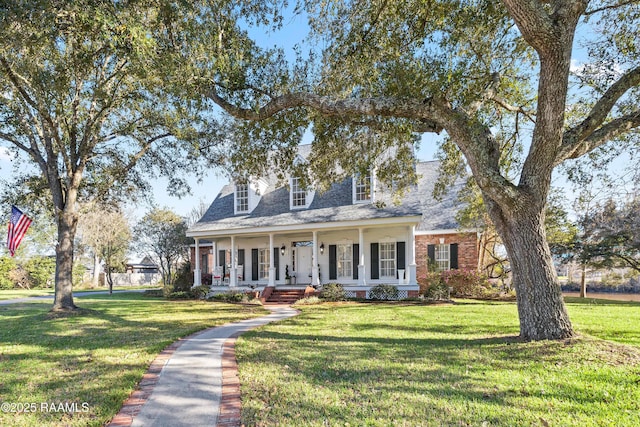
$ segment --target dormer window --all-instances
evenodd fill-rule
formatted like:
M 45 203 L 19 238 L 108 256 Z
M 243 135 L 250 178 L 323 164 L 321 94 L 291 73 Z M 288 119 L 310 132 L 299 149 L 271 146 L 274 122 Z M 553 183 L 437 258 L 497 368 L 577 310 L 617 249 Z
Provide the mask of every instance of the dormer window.
M 370 173 L 364 175 L 357 176 L 354 180 L 354 203 L 364 203 L 372 201 L 372 177 Z
M 291 209 L 299 208 L 303 208 L 307 206 L 307 197 L 306 190 L 302 187 L 300 182 L 300 178 L 293 177 L 295 178 L 291 178 Z
M 236 184 L 235 201 L 235 206 L 236 214 L 241 213 L 245 213 L 249 211 L 249 184 Z

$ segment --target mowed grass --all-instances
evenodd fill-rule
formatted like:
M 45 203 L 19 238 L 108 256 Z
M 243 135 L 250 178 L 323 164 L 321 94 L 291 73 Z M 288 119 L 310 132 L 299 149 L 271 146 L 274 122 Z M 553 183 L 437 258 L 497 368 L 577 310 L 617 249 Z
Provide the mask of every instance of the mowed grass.
M 0 301 L 13 299 L 43 296 L 54 296 L 54 290 L 50 288 L 46 288 L 44 289 L 20 289 L 0 290 Z M 120 287 L 114 287 L 113 291 L 127 291 L 139 289 L 148 289 L 157 288 L 157 286 L 125 286 Z M 74 287 L 74 292 L 108 292 L 108 288 L 105 287 L 91 288 Z
M 5 300 L 31 297 L 49 295 L 53 295 L 54 291 L 51 289 L 12 289 L 10 290 L 0 290 L 0 300 Z
M 602 426 L 640 426 L 640 304 L 572 299 L 568 303 L 569 311 L 580 337 L 565 341 L 519 342 L 516 305 L 512 303 L 461 301 L 454 305 L 364 304 L 351 303 L 301 307 L 302 315 L 284 322 L 269 325 L 243 335 L 235 346 L 240 372 L 243 423 L 248 426 Z
M 98 295 L 76 299 L 76 304 L 83 308 L 80 313 L 69 315 L 56 315 L 49 312 L 52 301 L 0 306 L 0 400 L 3 405 L 0 414 L 0 426 L 101 426 L 110 420 L 119 410 L 123 402 L 134 389 L 149 365 L 161 350 L 179 338 L 205 328 L 264 314 L 264 308 L 195 301 L 169 301 L 162 299 L 145 297 L 138 293 L 119 293 L 112 295 Z M 61 403 L 78 409 L 78 411 L 59 410 Z M 55 410 L 50 409 L 53 403 Z M 14 411 L 26 408 L 21 412 Z

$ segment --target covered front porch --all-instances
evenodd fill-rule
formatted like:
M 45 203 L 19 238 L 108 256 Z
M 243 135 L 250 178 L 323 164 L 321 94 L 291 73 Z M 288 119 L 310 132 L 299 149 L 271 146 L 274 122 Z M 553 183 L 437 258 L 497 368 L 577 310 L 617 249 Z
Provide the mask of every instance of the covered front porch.
M 267 287 L 304 288 L 308 286 L 318 287 L 327 283 L 341 283 L 349 293 L 359 297 L 377 284 L 395 284 L 402 291 L 417 290 L 415 248 L 415 227 L 420 217 L 403 217 L 372 221 L 366 224 L 309 224 L 286 227 L 255 229 L 219 230 L 194 236 L 195 244 L 192 249 L 192 264 L 194 268 L 194 286 L 201 285 L 203 274 L 211 276 L 212 289 L 253 289 L 261 291 Z

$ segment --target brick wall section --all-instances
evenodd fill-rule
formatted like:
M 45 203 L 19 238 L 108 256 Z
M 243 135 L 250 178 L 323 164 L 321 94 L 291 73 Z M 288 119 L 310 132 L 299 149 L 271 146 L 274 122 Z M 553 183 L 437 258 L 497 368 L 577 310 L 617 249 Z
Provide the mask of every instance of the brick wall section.
M 427 271 L 427 245 L 434 244 L 440 244 L 442 238 L 445 244 L 449 244 L 458 243 L 458 269 L 477 269 L 478 260 L 477 235 L 474 231 L 470 233 L 437 234 L 435 235 L 420 235 L 416 236 L 416 252 L 417 278 L 425 276 Z
M 207 254 L 208 262 L 208 271 L 201 271 L 204 273 L 211 273 L 213 269 L 214 255 L 210 253 L 211 249 L 211 246 L 201 246 L 199 251 L 201 259 L 203 254 Z M 193 272 L 195 268 L 195 247 L 191 247 L 190 250 L 191 272 Z M 203 265 L 200 265 L 201 269 L 203 268 Z

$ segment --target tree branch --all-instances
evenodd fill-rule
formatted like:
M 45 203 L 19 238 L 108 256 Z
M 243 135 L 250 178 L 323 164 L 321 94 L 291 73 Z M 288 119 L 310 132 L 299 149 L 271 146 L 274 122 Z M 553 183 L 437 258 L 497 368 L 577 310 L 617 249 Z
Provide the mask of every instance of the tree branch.
M 543 52 L 547 49 L 553 47 L 553 44 L 548 42 L 555 39 L 554 33 L 555 31 L 554 24 L 540 2 L 535 0 L 502 0 L 503 3 L 509 12 L 509 14 L 513 19 L 526 40 L 539 52 Z
M 310 108 L 326 116 L 346 118 L 360 118 L 364 116 L 377 116 L 416 119 L 425 124 L 424 129 L 428 129 L 432 132 L 439 133 L 444 128 L 441 124 L 439 108 L 430 100 L 426 102 L 410 99 L 402 99 L 387 97 L 337 100 L 329 97 L 307 92 L 291 93 L 278 96 L 261 107 L 250 109 L 235 106 L 219 96 L 213 84 L 207 94 L 210 99 L 234 117 L 251 121 L 261 121 L 271 117 L 285 110 L 297 108 Z
M 640 85 L 640 67 L 636 67 L 626 73 L 611 86 L 594 105 L 588 115 L 582 122 L 570 129 L 564 132 L 562 143 L 555 163 L 558 164 L 568 158 L 573 158 L 577 157 L 576 152 L 583 154 L 599 146 L 595 144 L 585 151 L 585 144 L 588 139 L 590 141 L 589 145 L 593 144 L 599 141 L 601 145 L 607 141 L 600 138 L 603 134 L 602 130 L 606 128 L 606 134 L 609 134 L 616 126 L 620 126 L 620 131 L 627 130 L 630 128 L 624 127 L 629 125 L 633 128 L 634 117 L 637 117 L 637 112 L 632 113 L 614 120 L 603 126 L 602 125 L 619 99 L 627 93 L 627 91 Z M 598 132 L 598 136 L 591 138 L 591 134 Z
M 590 134 L 586 139 L 575 144 L 570 148 L 563 148 L 555 164 L 556 165 L 567 159 L 573 159 L 581 156 L 610 141 L 620 135 L 633 129 L 640 127 L 640 110 L 615 119 L 607 123 L 600 128 Z
M 613 9 L 625 6 L 636 3 L 639 1 L 637 0 L 628 0 L 624 1 L 620 1 L 619 3 L 608 5 L 602 6 L 602 7 L 591 10 L 589 10 L 585 12 L 585 16 L 590 16 L 597 13 L 607 10 Z

